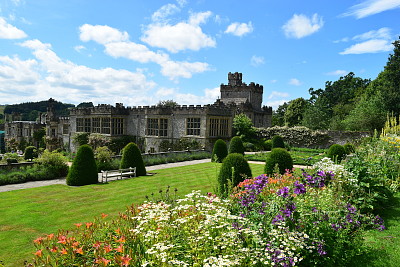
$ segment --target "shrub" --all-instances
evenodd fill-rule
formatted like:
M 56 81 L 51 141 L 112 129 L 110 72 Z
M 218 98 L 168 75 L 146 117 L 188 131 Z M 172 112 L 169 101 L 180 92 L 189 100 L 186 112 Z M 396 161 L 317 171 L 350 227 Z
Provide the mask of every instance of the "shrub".
M 241 182 L 248 177 L 252 177 L 252 173 L 248 163 L 242 154 L 236 153 L 230 153 L 224 160 L 219 173 L 218 180 L 218 191 L 221 196 L 227 196 L 230 188 L 235 186 Z M 234 172 L 232 175 L 232 171 Z
M 221 139 L 218 139 L 215 143 L 213 149 L 211 157 L 211 161 L 221 163 L 226 157 L 228 155 L 228 151 L 227 147 L 226 142 Z
M 238 153 L 244 155 L 244 151 L 245 151 L 242 140 L 241 139 L 239 136 L 236 136 L 232 138 L 229 146 L 229 154 L 234 153 Z
M 253 143 L 249 142 L 244 142 L 243 145 L 245 149 L 245 151 L 250 152 L 256 151 L 256 147 Z
M 344 147 L 338 144 L 332 144 L 328 150 L 327 155 L 330 158 L 335 162 L 340 163 L 343 158 L 344 160 L 345 154 L 346 156 L 346 152 L 344 148 Z
M 272 140 L 265 140 L 263 146 L 265 151 L 271 151 L 272 149 Z
M 94 184 L 98 182 L 98 175 L 96 163 L 94 158 L 94 154 L 92 148 L 88 145 L 82 145 L 79 149 L 71 167 L 66 180 L 67 184 L 71 186 L 79 186 L 83 185 Z
M 289 170 L 293 169 L 293 160 L 289 152 L 287 151 L 283 148 L 274 148 L 268 155 L 266 161 L 265 168 L 264 170 L 266 174 L 273 174 L 275 169 L 275 166 L 278 165 L 279 172 L 280 174 L 284 174 L 288 168 Z
M 36 161 L 45 167 L 50 169 L 57 174 L 54 178 L 59 177 L 63 177 L 67 176 L 69 167 L 68 166 L 66 157 L 61 154 L 62 153 L 55 152 L 51 152 L 47 150 L 46 149 Z
M 351 154 L 355 152 L 355 146 L 353 144 L 347 143 L 343 146 L 345 151 L 347 155 Z
M 276 136 L 273 136 L 272 141 L 272 149 L 275 148 L 285 148 L 285 145 L 282 137 L 278 135 L 274 135 Z
M 132 143 L 127 144 L 123 150 L 121 162 L 120 167 L 122 169 L 132 167 L 136 167 L 136 172 L 137 176 L 142 176 L 146 175 L 146 171 L 144 163 L 142 157 L 141 153 L 138 147 L 135 143 L 131 142 Z
M 38 155 L 36 147 L 32 146 L 28 146 L 28 148 L 27 146 L 24 152 L 24 159 L 26 160 L 30 160 L 31 162 L 33 158 L 37 158 Z

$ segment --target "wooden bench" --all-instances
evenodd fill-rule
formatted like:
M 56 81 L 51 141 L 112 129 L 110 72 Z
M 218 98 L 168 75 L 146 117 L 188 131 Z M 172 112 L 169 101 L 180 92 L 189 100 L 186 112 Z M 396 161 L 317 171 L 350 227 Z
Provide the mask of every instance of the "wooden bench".
M 112 178 L 116 177 L 117 181 L 118 179 L 122 179 L 124 177 L 136 177 L 136 167 L 128 167 L 130 168 L 115 170 L 101 171 L 102 173 L 101 180 L 102 184 L 105 180 L 106 183 L 108 180 L 108 178 Z

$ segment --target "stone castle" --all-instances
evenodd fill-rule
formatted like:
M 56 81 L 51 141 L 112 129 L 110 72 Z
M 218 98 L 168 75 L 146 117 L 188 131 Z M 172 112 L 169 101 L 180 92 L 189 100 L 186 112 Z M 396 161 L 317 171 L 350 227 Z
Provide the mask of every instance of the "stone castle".
M 96 133 L 108 136 L 112 138 L 128 135 L 138 137 L 143 141 L 142 149 L 151 152 L 157 152 L 161 150 L 161 143 L 166 142 L 173 143 L 183 139 L 187 139 L 197 142 L 200 146 L 209 150 L 217 139 L 221 138 L 227 140 L 231 138 L 233 134 L 232 124 L 234 116 L 241 113 L 246 114 L 252 121 L 255 127 L 263 128 L 271 126 L 272 112 L 272 107 L 262 106 L 263 86 L 252 82 L 248 85 L 242 81 L 242 73 L 228 73 L 228 84 L 221 84 L 220 89 L 221 96 L 215 103 L 206 105 L 150 106 L 125 107 L 122 103 L 118 103 L 114 106 L 103 104 L 94 107 L 80 108 L 71 108 L 69 117 L 57 117 L 50 103 L 46 118 L 46 136 L 48 148 L 67 147 L 72 151 L 76 150 L 76 146 L 72 140 L 73 135 L 77 133 Z M 23 136 L 13 136 L 24 132 L 32 132 L 14 129 L 18 125 L 10 121 L 6 126 L 6 140 L 12 138 L 23 138 Z M 27 126 L 31 124 L 18 124 Z

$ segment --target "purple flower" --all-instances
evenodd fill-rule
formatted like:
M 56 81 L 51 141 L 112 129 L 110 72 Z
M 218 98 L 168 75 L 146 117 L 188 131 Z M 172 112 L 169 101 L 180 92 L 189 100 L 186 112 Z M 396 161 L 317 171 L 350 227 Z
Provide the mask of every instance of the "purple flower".
M 306 189 L 303 183 L 302 185 L 299 181 L 295 181 L 294 184 L 294 193 L 298 195 L 306 193 Z
M 276 215 L 272 221 L 272 225 L 273 223 L 274 225 L 279 222 L 284 221 L 284 217 L 280 214 Z
M 279 196 L 283 196 L 281 197 L 285 198 L 289 196 L 289 189 L 288 187 L 284 187 L 282 188 L 277 191 L 277 195 Z

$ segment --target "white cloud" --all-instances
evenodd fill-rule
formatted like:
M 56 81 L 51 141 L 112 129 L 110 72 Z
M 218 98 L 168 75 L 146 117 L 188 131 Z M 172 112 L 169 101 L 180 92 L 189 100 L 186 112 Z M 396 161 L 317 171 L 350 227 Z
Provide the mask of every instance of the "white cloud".
M 295 78 L 293 78 L 289 80 L 289 83 L 290 85 L 299 86 L 302 84 L 301 81 Z
M 86 49 L 86 47 L 81 45 L 78 45 L 74 47 L 74 50 L 80 53 L 81 51 Z
M 284 92 L 272 91 L 270 95 L 268 97 L 269 100 L 279 98 L 285 98 L 289 97 L 289 93 Z
M 204 91 L 204 95 L 201 95 L 201 96 L 188 93 L 185 94 L 181 93 L 176 93 L 173 98 L 178 103 L 181 105 L 194 105 L 192 104 L 198 105 L 213 104 L 220 95 L 220 89 L 221 88 L 217 87 L 215 88 L 209 89 L 205 89 Z
M 349 72 L 345 70 L 337 70 L 330 72 L 326 73 L 326 75 L 339 76 L 343 76 L 348 74 Z
M 150 90 L 155 87 L 155 83 L 147 80 L 146 76 L 141 71 L 133 72 L 126 70 L 118 70 L 111 68 L 95 69 L 65 61 L 58 57 L 56 53 L 51 49 L 51 45 L 43 43 L 38 40 L 30 40 L 19 44 L 23 47 L 31 49 L 35 59 L 22 61 L 17 57 L 12 58 L 6 57 L 0 57 L 0 83 L 7 84 L 7 91 L 0 91 L 0 97 L 4 97 L 9 101 L 21 102 L 22 101 L 36 101 L 46 99 L 52 97 L 63 102 L 74 103 L 80 103 L 82 100 L 103 103 L 109 103 L 124 102 L 130 105 L 141 104 L 147 99 L 152 99 L 148 96 Z M 13 100 L 18 96 L 19 100 Z
M 80 40 L 84 42 L 93 41 L 94 41 L 101 44 L 105 44 L 113 42 L 125 41 L 129 39 L 129 36 L 127 32 L 122 32 L 114 28 L 110 27 L 106 25 L 93 25 L 85 24 L 80 27 L 79 26 L 80 34 Z
M 285 103 L 285 102 L 289 102 L 291 100 L 284 99 L 280 99 L 282 100 L 268 101 L 267 101 L 265 105 L 268 106 L 270 106 L 275 110 L 281 105 Z
M 174 4 L 173 4 L 170 3 L 163 6 L 155 12 L 153 13 L 152 18 L 153 21 L 161 21 L 165 19 L 167 17 L 175 13 L 180 11 L 180 8 Z
M 380 30 L 372 30 L 368 32 L 358 35 L 355 36 L 351 39 L 355 40 L 359 40 L 364 41 L 362 40 L 377 39 L 385 39 L 390 40 L 391 38 L 391 29 L 386 27 L 382 28 L 378 29 Z
M 265 64 L 265 60 L 264 57 L 260 56 L 253 55 L 251 58 L 250 62 L 252 66 L 256 66 L 255 67 Z
M 305 15 L 301 14 L 300 15 L 294 14 L 292 18 L 284 25 L 282 27 L 286 36 L 286 37 L 299 39 L 305 37 L 314 33 L 318 31 L 323 27 L 324 23 L 323 18 L 317 14 L 315 14 L 310 18 Z
M 343 51 L 339 53 L 343 55 L 348 54 L 358 54 L 371 53 L 375 53 L 391 51 L 393 48 L 392 44 L 387 40 L 372 39 L 374 40 L 369 40 L 361 43 L 355 44 L 344 50 L 345 51 Z
M 188 22 L 180 22 L 174 25 L 172 25 L 165 23 L 155 23 L 147 26 L 141 39 L 144 42 L 154 47 L 164 48 L 170 52 L 175 53 L 184 50 L 192 50 L 196 51 L 206 47 L 215 47 L 216 43 L 214 39 L 204 33 L 199 25 L 203 23 L 211 16 L 212 12 L 208 11 L 207 12 L 195 13 L 191 15 Z
M 393 9 L 400 8 L 400 0 L 368 0 L 349 8 L 351 10 L 343 14 L 343 16 L 354 16 L 358 19 L 383 12 L 389 10 Z
M 157 90 L 155 94 L 157 97 L 161 97 L 161 98 L 174 95 L 175 91 L 175 89 L 171 88 L 161 88 Z
M 142 63 L 155 63 L 161 66 L 161 74 L 168 77 L 172 80 L 176 80 L 181 77 L 187 78 L 191 78 L 194 73 L 200 73 L 210 69 L 210 67 L 207 63 L 201 62 L 197 62 L 175 61 L 171 60 L 168 54 L 161 52 L 155 52 L 150 50 L 147 46 L 129 41 L 124 37 L 129 35 L 128 34 L 124 34 L 115 28 L 87 25 L 87 23 L 85 29 L 89 29 L 88 31 L 84 30 L 85 33 L 96 32 L 95 38 L 88 38 L 88 40 L 92 40 L 105 46 L 105 53 L 116 58 L 125 58 Z M 106 33 L 112 33 L 113 38 L 104 38 L 104 36 L 109 36 L 111 35 Z M 201 16 L 194 20 L 201 20 Z M 91 33 L 86 36 L 93 36 Z M 101 39 L 97 37 L 101 35 Z M 118 40 L 116 41 L 109 41 L 111 40 Z M 105 30 L 105 33 L 101 32 Z
M 23 31 L 10 24 L 8 24 L 4 18 L 0 17 L 0 39 L 19 39 L 26 38 L 27 36 L 27 34 Z
M 254 30 L 251 22 L 247 23 L 240 23 L 237 22 L 230 24 L 225 31 L 225 33 L 229 33 L 240 37 L 245 35 L 246 34 L 253 32 L 253 30 Z

